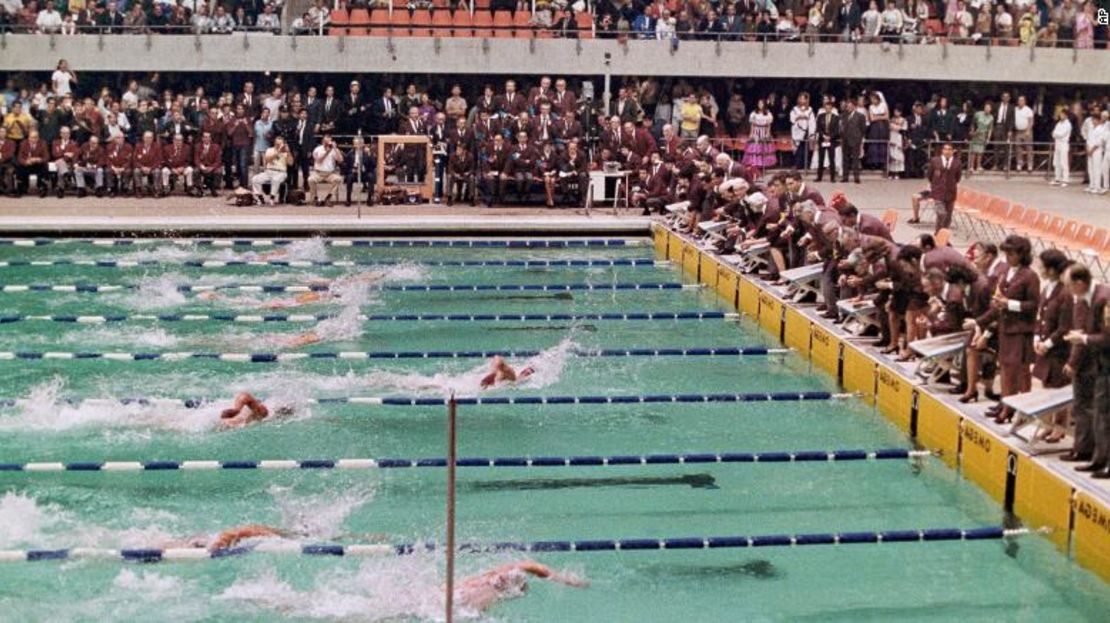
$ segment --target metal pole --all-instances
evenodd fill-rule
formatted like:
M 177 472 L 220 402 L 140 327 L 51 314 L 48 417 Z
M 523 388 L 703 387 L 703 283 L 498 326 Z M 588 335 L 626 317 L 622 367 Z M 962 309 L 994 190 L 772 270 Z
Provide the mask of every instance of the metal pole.
M 456 422 L 457 404 L 453 392 L 448 402 L 448 441 L 447 464 L 447 516 L 446 539 L 446 605 L 445 617 L 446 623 L 453 623 L 453 602 L 455 559 L 455 530 L 456 508 L 457 431 Z

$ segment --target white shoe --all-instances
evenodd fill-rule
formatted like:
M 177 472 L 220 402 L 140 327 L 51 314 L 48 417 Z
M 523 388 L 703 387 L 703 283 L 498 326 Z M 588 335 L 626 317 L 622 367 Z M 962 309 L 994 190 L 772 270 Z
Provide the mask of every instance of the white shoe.
M 1061 187 L 1067 187 L 1070 185 L 1066 182 L 1060 182 L 1059 185 Z
M 1097 191 L 1096 190 L 1096 194 L 1102 195 L 1107 194 L 1108 190 L 1106 189 L 1101 189 Z
M 1061 184 L 1062 183 L 1056 180 L 1053 180 L 1048 183 L 1052 186 L 1060 186 Z

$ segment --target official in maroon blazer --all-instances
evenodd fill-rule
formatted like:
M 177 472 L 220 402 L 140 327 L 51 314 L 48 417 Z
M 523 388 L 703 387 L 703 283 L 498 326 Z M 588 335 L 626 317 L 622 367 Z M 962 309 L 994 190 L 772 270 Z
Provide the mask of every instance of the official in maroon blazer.
M 1010 235 L 999 248 L 1006 257 L 1008 268 L 992 296 L 990 309 L 975 321 L 981 330 L 988 331 L 995 325 L 999 342 L 997 358 L 1001 373 L 1002 396 L 1009 396 L 1031 390 L 1031 377 L 1030 366 L 1034 363 L 1033 337 L 1037 327 L 1036 316 L 1040 300 L 1040 280 L 1030 266 L 1032 262 L 1032 248 L 1029 240 L 1023 236 Z M 987 412 L 987 416 L 994 416 L 996 424 L 1004 424 L 1012 420 L 1013 410 L 999 405 Z
M 1107 333 L 1107 307 L 1110 300 L 1110 287 L 1095 283 L 1088 268 L 1078 265 L 1068 271 L 1068 283 L 1073 299 L 1072 329 L 1064 338 L 1071 346 L 1065 374 L 1071 378 L 1074 391 L 1072 415 L 1076 423 L 1074 448 L 1070 453 L 1060 457 L 1065 461 L 1091 461 L 1086 465 L 1077 466 L 1076 471 L 1091 472 L 1101 478 L 1110 477 L 1107 469 L 1110 465 L 1110 424 L 1105 420 L 1110 413 L 1105 407 L 1106 395 L 1099 396 L 1099 381 L 1104 372 L 1099 364 L 1106 363 Z
M 942 148 L 941 155 L 931 159 L 928 168 L 928 176 L 930 187 L 930 198 L 935 202 L 936 218 L 936 231 L 945 228 L 949 228 L 951 224 L 958 186 L 962 176 L 962 166 L 959 159 L 955 155 L 953 146 L 946 142 Z
M 1070 381 L 1063 371 L 1071 348 L 1064 338 L 1071 328 L 1072 316 L 1072 296 L 1061 279 L 1072 262 L 1064 253 L 1057 249 L 1049 249 L 1039 254 L 1042 267 L 1042 287 L 1037 329 L 1034 338 L 1034 350 L 1037 356 L 1032 371 L 1033 376 L 1042 381 L 1044 387 L 1048 389 L 1065 387 Z M 1063 439 L 1066 433 L 1066 413 L 1061 413 L 1061 417 L 1055 420 L 1052 427 L 1043 437 L 1046 442 L 1055 443 Z

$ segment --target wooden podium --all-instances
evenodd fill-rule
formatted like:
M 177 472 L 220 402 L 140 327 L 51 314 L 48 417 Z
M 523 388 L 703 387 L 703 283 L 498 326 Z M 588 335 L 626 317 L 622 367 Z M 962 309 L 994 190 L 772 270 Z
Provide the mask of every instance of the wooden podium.
M 429 136 L 417 135 L 379 135 L 377 139 L 377 175 L 379 196 L 384 192 L 397 188 L 402 188 L 408 193 L 414 190 L 419 193 L 424 202 L 431 202 L 434 194 L 434 176 L 432 146 Z M 388 157 L 396 150 L 423 150 L 424 178 L 419 182 L 405 182 L 400 176 L 401 166 L 394 167 L 394 175 L 387 177 L 387 162 L 396 160 Z M 418 157 L 410 154 L 403 154 L 402 160 Z

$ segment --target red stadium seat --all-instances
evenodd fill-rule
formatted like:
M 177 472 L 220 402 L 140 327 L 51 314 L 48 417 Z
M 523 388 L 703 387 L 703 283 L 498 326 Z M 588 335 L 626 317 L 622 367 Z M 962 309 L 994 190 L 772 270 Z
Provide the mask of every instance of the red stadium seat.
M 453 36 L 453 27 L 454 23 L 451 14 L 445 10 L 436 10 L 431 14 L 432 35 L 438 37 L 449 37 Z M 458 13 L 466 13 L 466 11 L 458 11 Z
M 409 29 L 412 21 L 410 14 L 407 10 L 398 10 L 394 9 L 390 22 L 391 26 L 391 35 L 398 37 L 406 37 L 410 34 Z
M 388 36 L 390 23 L 388 9 L 374 9 L 370 14 L 368 21 L 370 27 L 369 34 L 372 36 Z
M 513 25 L 512 16 L 509 12 L 503 11 L 498 11 L 493 13 L 493 18 L 492 22 L 494 29 L 494 37 L 499 38 L 509 38 L 513 36 Z
M 576 25 L 579 31 L 579 38 L 584 39 L 593 39 L 594 37 L 593 24 L 594 26 L 593 17 L 590 13 L 580 12 L 575 14 L 575 19 Z
M 345 8 L 340 8 L 333 10 L 330 14 L 330 18 L 329 35 L 336 36 L 343 36 L 348 34 L 347 27 L 350 23 L 351 18 L 348 12 Z
M 432 22 L 432 13 L 425 9 L 414 11 L 411 16 L 411 36 L 418 37 L 432 37 L 432 32 L 431 28 Z
M 491 14 L 487 11 L 475 11 L 472 18 L 474 29 L 474 37 L 488 38 L 493 37 L 493 19 Z
M 514 33 L 517 38 L 532 38 L 534 34 L 531 22 L 532 15 L 530 11 L 518 10 L 513 16 L 513 21 Z
M 470 37 L 474 36 L 473 19 L 468 11 L 460 9 L 455 12 L 452 19 L 453 25 L 453 36 L 458 37 Z

